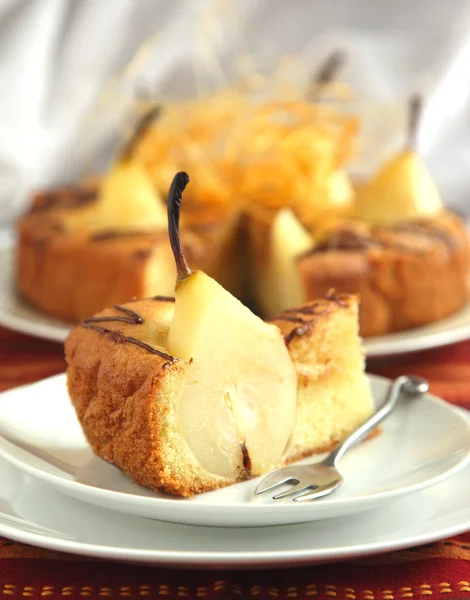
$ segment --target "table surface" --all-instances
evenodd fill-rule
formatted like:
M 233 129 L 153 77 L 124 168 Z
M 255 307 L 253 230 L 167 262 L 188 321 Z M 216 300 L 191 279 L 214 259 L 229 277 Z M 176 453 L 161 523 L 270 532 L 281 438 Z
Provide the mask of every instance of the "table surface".
M 214 572 L 171 570 L 118 564 L 38 549 L 0 538 L 0 598 L 133 598 L 217 598 L 224 600 L 235 598 L 305 598 L 349 600 L 397 600 L 430 596 L 451 599 L 470 597 L 470 533 L 422 547 L 342 563 L 282 570 L 243 572 Z M 372 362 L 367 366 L 370 372 L 392 377 L 405 372 L 422 375 L 430 381 L 432 392 L 455 404 L 470 409 L 470 342 L 464 342 L 447 348 L 423 352 L 393 359 Z M 0 328 L 0 391 L 62 372 L 65 367 L 62 345 L 29 337 Z

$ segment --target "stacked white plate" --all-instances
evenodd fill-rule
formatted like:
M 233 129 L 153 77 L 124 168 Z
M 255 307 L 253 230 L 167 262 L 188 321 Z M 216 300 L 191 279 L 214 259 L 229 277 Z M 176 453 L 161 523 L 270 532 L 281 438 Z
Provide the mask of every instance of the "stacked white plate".
M 339 463 L 346 482 L 337 492 L 325 498 L 302 504 L 254 497 L 257 479 L 189 499 L 183 499 L 153 492 L 136 485 L 119 470 L 94 456 L 85 439 L 67 395 L 64 375 L 0 394 L 0 482 L 0 535 L 34 545 L 80 554 L 135 562 L 192 567 L 259 568 L 279 564 L 284 566 L 337 560 L 417 545 L 460 533 L 470 528 L 470 421 L 466 413 L 431 395 L 403 400 L 386 422 L 380 435 L 363 443 L 345 456 Z M 383 402 L 389 382 L 383 378 L 369 377 L 377 407 Z

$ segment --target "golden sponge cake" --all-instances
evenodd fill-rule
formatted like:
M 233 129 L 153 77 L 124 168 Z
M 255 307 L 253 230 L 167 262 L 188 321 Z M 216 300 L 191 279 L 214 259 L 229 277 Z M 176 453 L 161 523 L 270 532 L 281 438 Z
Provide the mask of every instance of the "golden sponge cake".
M 167 298 L 151 298 L 108 309 L 83 323 L 72 331 L 65 344 L 69 394 L 88 441 L 97 455 L 121 468 L 137 483 L 173 494 L 187 496 L 235 483 L 331 447 L 371 414 L 373 405 L 364 371 L 363 351 L 357 332 L 357 297 L 342 295 L 324 299 L 284 313 L 275 320 L 269 333 L 271 346 L 276 348 L 278 371 L 274 374 L 254 341 L 247 347 L 238 345 L 229 336 L 224 343 L 236 362 L 245 366 L 234 386 L 241 386 L 249 367 L 258 373 L 259 397 L 250 393 L 250 400 L 237 412 L 234 406 L 236 396 L 224 395 L 211 409 L 208 429 L 197 429 L 197 444 L 186 424 L 204 421 L 201 406 L 204 397 L 220 384 L 223 374 L 208 391 L 204 385 L 191 395 L 189 406 L 184 392 L 185 386 L 192 385 L 193 371 L 201 382 L 214 378 L 215 366 L 204 374 L 196 370 L 198 358 L 182 360 L 168 352 L 168 337 L 174 317 L 174 300 Z M 230 467 L 223 470 L 219 461 L 207 462 L 207 448 L 215 448 L 220 441 L 230 459 Z M 260 465 L 257 455 L 265 442 L 277 458 Z M 265 378 L 278 379 L 282 371 L 285 376 L 264 394 Z M 250 439 L 249 432 L 253 420 L 259 420 L 255 441 Z M 237 425 L 234 438 L 232 418 L 234 414 Z M 213 352 L 223 354 L 219 345 Z

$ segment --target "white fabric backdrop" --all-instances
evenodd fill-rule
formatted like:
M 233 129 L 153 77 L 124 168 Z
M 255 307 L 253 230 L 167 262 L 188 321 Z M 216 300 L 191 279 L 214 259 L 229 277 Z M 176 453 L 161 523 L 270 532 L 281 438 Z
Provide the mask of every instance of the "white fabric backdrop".
M 446 199 L 451 205 L 470 208 L 470 0 L 279 0 L 0 0 L 0 223 L 7 224 L 24 208 L 28 191 L 39 185 L 69 181 L 91 167 L 102 168 L 111 156 L 117 129 L 125 114 L 125 103 L 105 104 L 100 93 L 105 82 L 128 64 L 144 40 L 156 34 L 155 52 L 144 60 L 137 80 L 150 82 L 157 93 L 167 96 L 194 93 L 199 79 L 219 81 L 214 55 L 220 57 L 225 75 L 230 79 L 235 71 L 233 58 L 246 51 L 255 54 L 261 68 L 269 69 L 283 53 L 301 52 L 313 70 L 332 49 L 345 48 L 351 57 L 341 75 L 358 90 L 369 146 L 366 163 L 369 168 L 400 141 L 396 134 L 403 122 L 402 104 L 411 91 L 424 91 L 429 98 L 420 133 L 420 148 Z M 126 98 L 136 82 L 115 83 L 113 88 Z M 207 19 L 215 11 L 218 19 Z

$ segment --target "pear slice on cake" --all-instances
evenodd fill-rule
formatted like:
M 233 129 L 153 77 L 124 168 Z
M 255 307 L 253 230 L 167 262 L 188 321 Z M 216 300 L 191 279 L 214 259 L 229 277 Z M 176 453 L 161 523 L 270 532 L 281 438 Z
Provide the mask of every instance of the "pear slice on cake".
M 185 360 L 192 360 L 179 398 L 180 424 L 186 440 L 202 466 L 224 475 L 233 474 L 233 469 L 240 457 L 240 443 L 246 450 L 252 474 L 264 473 L 280 463 L 294 424 L 296 387 L 295 374 L 288 354 L 278 329 L 262 321 L 211 278 L 201 271 L 191 272 L 185 261 L 179 241 L 178 224 L 181 193 L 187 182 L 187 176 L 180 172 L 173 181 L 168 202 L 170 239 L 175 256 L 178 273 L 174 316 L 168 336 L 167 347 L 170 353 Z M 213 427 L 218 418 L 224 423 L 224 427 Z M 233 440 L 232 448 L 226 441 L 229 431 Z
M 444 206 L 438 190 L 428 170 L 416 151 L 416 136 L 418 123 L 421 111 L 421 100 L 415 96 L 410 103 L 410 112 L 408 138 L 405 147 L 388 161 L 370 181 L 358 187 L 355 200 L 356 208 L 356 214 L 359 218 L 381 224 L 391 224 L 401 221 L 435 215 L 443 210 Z
M 166 210 L 162 199 L 159 195 L 150 177 L 143 167 L 135 161 L 128 159 L 117 163 L 105 177 L 102 183 L 92 224 L 103 223 L 109 228 L 116 229 L 130 229 L 143 226 L 147 229 L 166 228 Z
M 151 107 L 138 122 L 133 134 L 122 149 L 116 162 L 111 167 L 102 180 L 96 200 L 93 204 L 75 212 L 67 218 L 67 229 L 74 231 L 85 229 L 93 230 L 105 228 L 115 230 L 142 228 L 149 230 L 165 229 L 167 221 L 165 205 L 150 176 L 142 165 L 133 158 L 133 149 L 139 140 L 145 133 L 160 111 L 159 107 Z
M 252 216 L 249 222 L 250 244 L 252 263 L 251 283 L 256 304 L 264 317 L 271 318 L 286 308 L 303 304 L 306 298 L 300 274 L 296 265 L 297 257 L 311 249 L 315 243 L 313 236 L 305 229 L 291 209 L 285 208 L 277 212 L 272 221 L 262 216 Z

